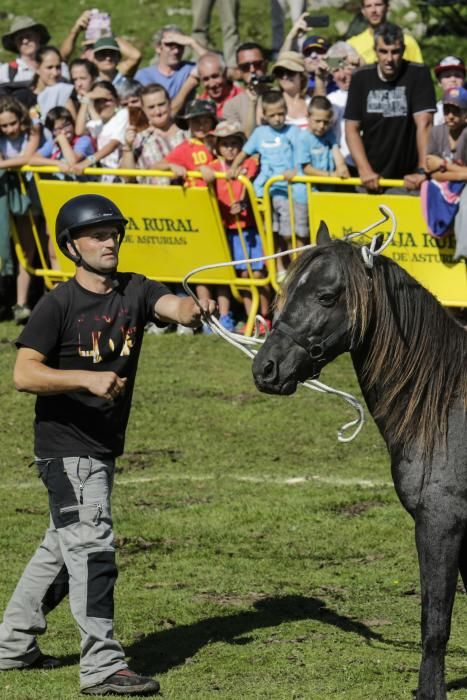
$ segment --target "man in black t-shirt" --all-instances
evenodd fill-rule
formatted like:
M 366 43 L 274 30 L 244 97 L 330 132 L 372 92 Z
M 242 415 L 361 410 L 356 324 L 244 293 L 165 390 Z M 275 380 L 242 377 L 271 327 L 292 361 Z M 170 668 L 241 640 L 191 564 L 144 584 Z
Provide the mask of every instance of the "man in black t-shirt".
M 404 34 L 398 26 L 387 23 L 377 28 L 374 34 L 377 63 L 365 66 L 353 74 L 344 115 L 347 144 L 363 184 L 370 191 L 379 191 L 378 178 L 403 179 L 406 189 L 417 190 L 425 178 L 424 164 L 429 133 L 435 108 L 435 94 L 428 67 L 422 64 L 410 63 L 402 58 L 404 50 Z
M 117 574 L 110 502 L 115 460 L 122 452 L 144 327 L 148 321 L 181 323 L 190 326 L 199 325 L 202 313 L 214 311 L 212 301 L 199 308 L 191 298 L 175 296 L 163 285 L 135 273 L 117 273 L 119 247 L 124 237 L 126 221 L 115 204 L 103 196 L 86 194 L 71 199 L 62 207 L 57 217 L 56 232 L 58 247 L 77 265 L 75 277 L 52 291 L 39 302 L 17 342 L 18 350 L 14 373 L 16 389 L 37 394 L 35 424 L 35 452 L 38 471 L 48 490 L 51 521 L 43 541 L 26 568 L 8 605 L 0 629 L 0 671 L 23 668 L 52 668 L 60 662 L 41 653 L 35 637 L 46 630 L 46 615 L 69 593 L 71 610 L 81 632 L 80 686 L 82 694 L 112 695 L 156 694 L 160 688 L 156 680 L 139 676 L 128 669 L 122 647 L 113 637 L 113 591 Z

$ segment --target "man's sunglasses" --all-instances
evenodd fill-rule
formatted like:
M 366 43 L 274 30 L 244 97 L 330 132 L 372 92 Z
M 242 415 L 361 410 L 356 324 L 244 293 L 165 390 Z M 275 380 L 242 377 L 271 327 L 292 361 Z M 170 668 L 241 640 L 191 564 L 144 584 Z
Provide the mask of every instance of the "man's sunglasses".
M 317 57 L 322 56 L 326 54 L 326 50 L 317 50 L 316 47 L 311 47 L 309 48 L 308 48 L 303 51 L 303 55 L 306 57 Z
M 264 61 L 262 60 L 254 60 L 256 61 L 244 62 L 238 64 L 238 68 L 242 71 L 245 72 L 249 71 L 252 66 L 255 71 L 259 70 L 263 67 Z

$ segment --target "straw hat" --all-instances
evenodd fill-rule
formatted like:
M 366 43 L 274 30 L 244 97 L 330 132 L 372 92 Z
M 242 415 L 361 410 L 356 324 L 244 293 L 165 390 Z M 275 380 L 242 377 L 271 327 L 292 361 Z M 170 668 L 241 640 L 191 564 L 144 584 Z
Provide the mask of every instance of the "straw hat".
M 272 68 L 272 74 L 279 68 L 283 68 L 294 72 L 303 73 L 305 72 L 304 58 L 300 53 L 293 51 L 285 51 L 280 53 L 275 63 Z
M 17 48 L 15 40 L 15 36 L 19 33 L 26 30 L 34 30 L 38 32 L 40 36 L 40 46 L 46 45 L 50 38 L 50 35 L 47 29 L 43 24 L 36 22 L 33 18 L 25 16 L 17 16 L 13 21 L 10 28 L 10 31 L 2 36 L 2 43 L 4 48 L 8 51 L 15 53 L 17 53 Z
M 212 134 L 215 138 L 225 138 L 229 137 L 236 136 L 240 138 L 245 142 L 246 138 L 240 122 L 234 121 L 230 122 L 226 120 L 223 120 L 218 123 Z

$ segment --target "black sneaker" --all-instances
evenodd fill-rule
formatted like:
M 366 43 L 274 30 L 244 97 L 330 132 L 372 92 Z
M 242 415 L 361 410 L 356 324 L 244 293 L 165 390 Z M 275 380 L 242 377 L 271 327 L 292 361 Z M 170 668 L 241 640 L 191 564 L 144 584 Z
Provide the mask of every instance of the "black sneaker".
M 0 669 L 0 673 L 12 670 L 52 670 L 62 666 L 62 662 L 57 658 L 52 656 L 46 655 L 40 652 L 39 656 L 31 664 L 24 666 L 19 666 L 13 667 L 6 669 Z
M 25 667 L 24 666 L 25 670 L 52 670 L 61 667 L 62 663 L 58 658 L 48 655 L 46 655 L 41 652 L 40 654 L 34 662 Z
M 140 676 L 129 669 L 125 669 L 117 672 L 106 679 L 101 683 L 81 690 L 81 694 L 96 695 L 154 695 L 159 692 L 160 686 L 158 682 L 151 678 Z

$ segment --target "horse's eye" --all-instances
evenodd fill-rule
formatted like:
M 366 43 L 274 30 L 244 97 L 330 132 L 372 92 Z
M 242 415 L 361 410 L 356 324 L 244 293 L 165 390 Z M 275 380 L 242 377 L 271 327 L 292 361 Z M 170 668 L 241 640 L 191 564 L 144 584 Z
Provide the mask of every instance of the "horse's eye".
M 336 295 L 329 293 L 322 293 L 318 298 L 319 303 L 324 306 L 333 306 L 335 303 L 337 298 Z

